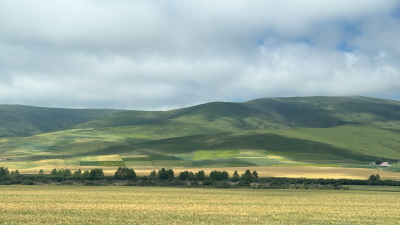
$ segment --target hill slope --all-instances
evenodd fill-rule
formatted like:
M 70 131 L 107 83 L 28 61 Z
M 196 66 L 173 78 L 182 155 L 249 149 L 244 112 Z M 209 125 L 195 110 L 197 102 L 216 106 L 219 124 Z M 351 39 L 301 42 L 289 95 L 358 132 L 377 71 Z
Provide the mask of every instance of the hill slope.
M 74 128 L 91 128 L 124 126 L 141 125 L 150 125 L 148 129 L 156 128 L 158 123 L 160 128 L 165 126 L 186 127 L 190 124 L 197 128 L 193 133 L 198 135 L 197 131 L 203 129 L 205 133 L 225 131 L 233 131 L 257 129 L 281 129 L 299 127 L 328 128 L 348 124 L 362 124 L 376 126 L 384 128 L 400 129 L 400 102 L 381 99 L 362 97 L 304 97 L 302 98 L 270 98 L 258 99 L 242 103 L 214 102 L 181 109 L 162 112 L 126 111 L 110 115 L 75 126 Z
M 0 105 L 0 137 L 23 136 L 28 136 L 57 130 L 85 122 L 110 114 L 114 112 L 114 110 L 88 109 L 72 109 L 50 108 L 16 105 Z

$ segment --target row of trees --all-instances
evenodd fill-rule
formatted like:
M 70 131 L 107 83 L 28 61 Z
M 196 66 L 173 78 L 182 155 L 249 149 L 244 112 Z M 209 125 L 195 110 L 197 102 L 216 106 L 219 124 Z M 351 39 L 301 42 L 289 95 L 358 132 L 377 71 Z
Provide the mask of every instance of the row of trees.
M 196 180 L 200 181 L 205 179 L 208 178 L 212 180 L 220 181 L 229 179 L 229 173 L 224 170 L 225 171 L 216 171 L 218 170 L 211 171 L 209 175 L 207 177 L 203 170 L 199 171 L 195 173 L 194 172 L 185 170 L 187 171 L 180 172 L 178 176 L 179 181 L 180 180 Z M 150 173 L 149 177 L 152 178 L 157 178 L 163 180 L 174 178 L 174 172 L 171 168 L 167 170 L 163 168 L 157 172 L 154 170 Z M 254 170 L 252 174 L 249 169 L 245 171 L 247 172 L 243 173 L 239 178 L 239 175 L 237 171 L 235 171 L 232 177 L 233 182 L 234 181 L 238 181 L 239 179 L 246 180 L 258 179 L 258 173 Z M 114 177 L 117 178 L 117 176 Z
M 374 175 L 376 174 L 372 174 L 369 178 L 369 181 L 380 181 L 380 175 L 378 174 Z
M 53 177 L 65 178 L 69 177 L 94 178 L 99 178 L 104 177 L 104 173 L 102 169 L 97 168 L 95 169 L 82 171 L 79 169 L 72 173 L 70 169 L 53 169 L 49 175 Z M 186 171 L 180 172 L 178 176 L 178 180 L 204 180 L 208 178 L 211 180 L 221 181 L 229 178 L 229 173 L 225 171 L 216 171 L 218 170 L 211 171 L 209 175 L 207 176 L 203 170 L 194 173 L 190 171 Z M 136 177 L 136 173 L 133 169 L 125 167 L 119 167 L 115 173 L 113 178 L 121 180 L 132 179 Z M 161 180 L 171 179 L 175 177 L 175 173 L 172 169 L 168 169 L 162 168 L 157 172 L 154 170 L 150 173 L 149 178 L 157 178 Z M 249 169 L 239 177 L 238 171 L 235 171 L 232 177 L 232 181 L 237 181 L 240 179 L 246 180 L 257 179 L 259 174 L 254 170 L 252 174 Z M 15 175 L 19 175 L 18 170 L 9 172 L 8 168 L 0 167 L 0 176 Z M 44 172 L 42 169 L 38 172 L 40 176 L 45 176 Z
M 71 177 L 69 176 L 78 177 L 88 177 L 97 178 L 104 177 L 104 173 L 102 169 L 96 168 L 95 169 L 89 170 L 82 171 L 79 169 L 73 173 L 68 169 L 64 169 L 56 170 L 58 169 L 53 169 L 50 173 L 51 176 L 64 177 Z M 44 175 L 44 174 L 43 170 L 39 170 L 39 175 Z
M 204 171 L 202 170 L 196 173 L 195 173 L 187 171 L 180 172 L 180 173 L 178 177 L 180 180 L 205 180 L 207 176 L 206 176 Z M 232 176 L 232 181 L 236 182 L 237 181 L 241 179 L 242 180 L 250 181 L 248 180 L 258 179 L 258 173 L 254 170 L 251 174 L 250 170 L 246 170 L 240 177 L 238 173 L 236 170 Z M 219 171 L 215 170 L 211 172 L 210 173 L 208 177 L 210 180 L 214 180 L 219 181 L 225 180 L 229 178 L 229 173 L 224 170 L 225 171 Z
M 0 168 L 0 177 L 5 176 L 11 175 L 14 176 L 19 176 L 19 172 L 18 170 L 12 171 L 11 172 L 7 169 L 9 168 L 1 167 Z

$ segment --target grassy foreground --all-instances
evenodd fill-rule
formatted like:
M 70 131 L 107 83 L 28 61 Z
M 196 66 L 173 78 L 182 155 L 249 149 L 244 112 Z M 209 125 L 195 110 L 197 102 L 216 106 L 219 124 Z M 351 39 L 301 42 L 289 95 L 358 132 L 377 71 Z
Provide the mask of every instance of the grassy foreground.
M 288 190 L 235 190 L 163 188 L 123 187 L 96 187 L 34 186 L 13 186 L 1 186 L 0 197 L 0 224 L 7 224 L 170 224 L 250 224 L 385 224 L 395 224 L 399 221 L 400 209 L 400 192 L 364 191 L 332 191 Z

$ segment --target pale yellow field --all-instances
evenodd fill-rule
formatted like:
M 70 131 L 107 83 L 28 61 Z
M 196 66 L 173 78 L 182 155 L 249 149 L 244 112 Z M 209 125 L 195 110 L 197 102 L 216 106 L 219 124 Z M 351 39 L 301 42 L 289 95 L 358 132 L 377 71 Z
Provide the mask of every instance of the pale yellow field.
M 2 186 L 0 190 L 0 224 L 397 224 L 400 219 L 400 194 L 396 192 L 362 191 L 328 191 L 306 190 L 258 190 L 246 189 L 238 190 L 210 189 L 193 189 L 171 188 L 115 187 L 43 186 Z
M 94 155 L 95 156 L 85 156 L 80 159 L 82 161 L 97 161 L 98 156 Z
M 122 161 L 121 157 L 118 155 L 100 155 L 97 157 L 97 161 Z

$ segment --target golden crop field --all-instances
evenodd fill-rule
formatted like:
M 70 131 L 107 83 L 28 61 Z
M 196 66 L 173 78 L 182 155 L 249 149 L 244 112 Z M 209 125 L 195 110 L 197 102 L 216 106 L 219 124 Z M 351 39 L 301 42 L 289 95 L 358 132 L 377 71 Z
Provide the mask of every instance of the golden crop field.
M 171 188 L 129 187 L 108 186 L 104 187 L 80 186 L 0 186 L 0 224 L 365 224 L 397 224 L 400 219 L 400 192 L 360 191 L 281 190 L 226 189 L 193 189 Z
M 121 157 L 118 155 L 99 155 L 97 159 L 99 161 L 122 161 Z

